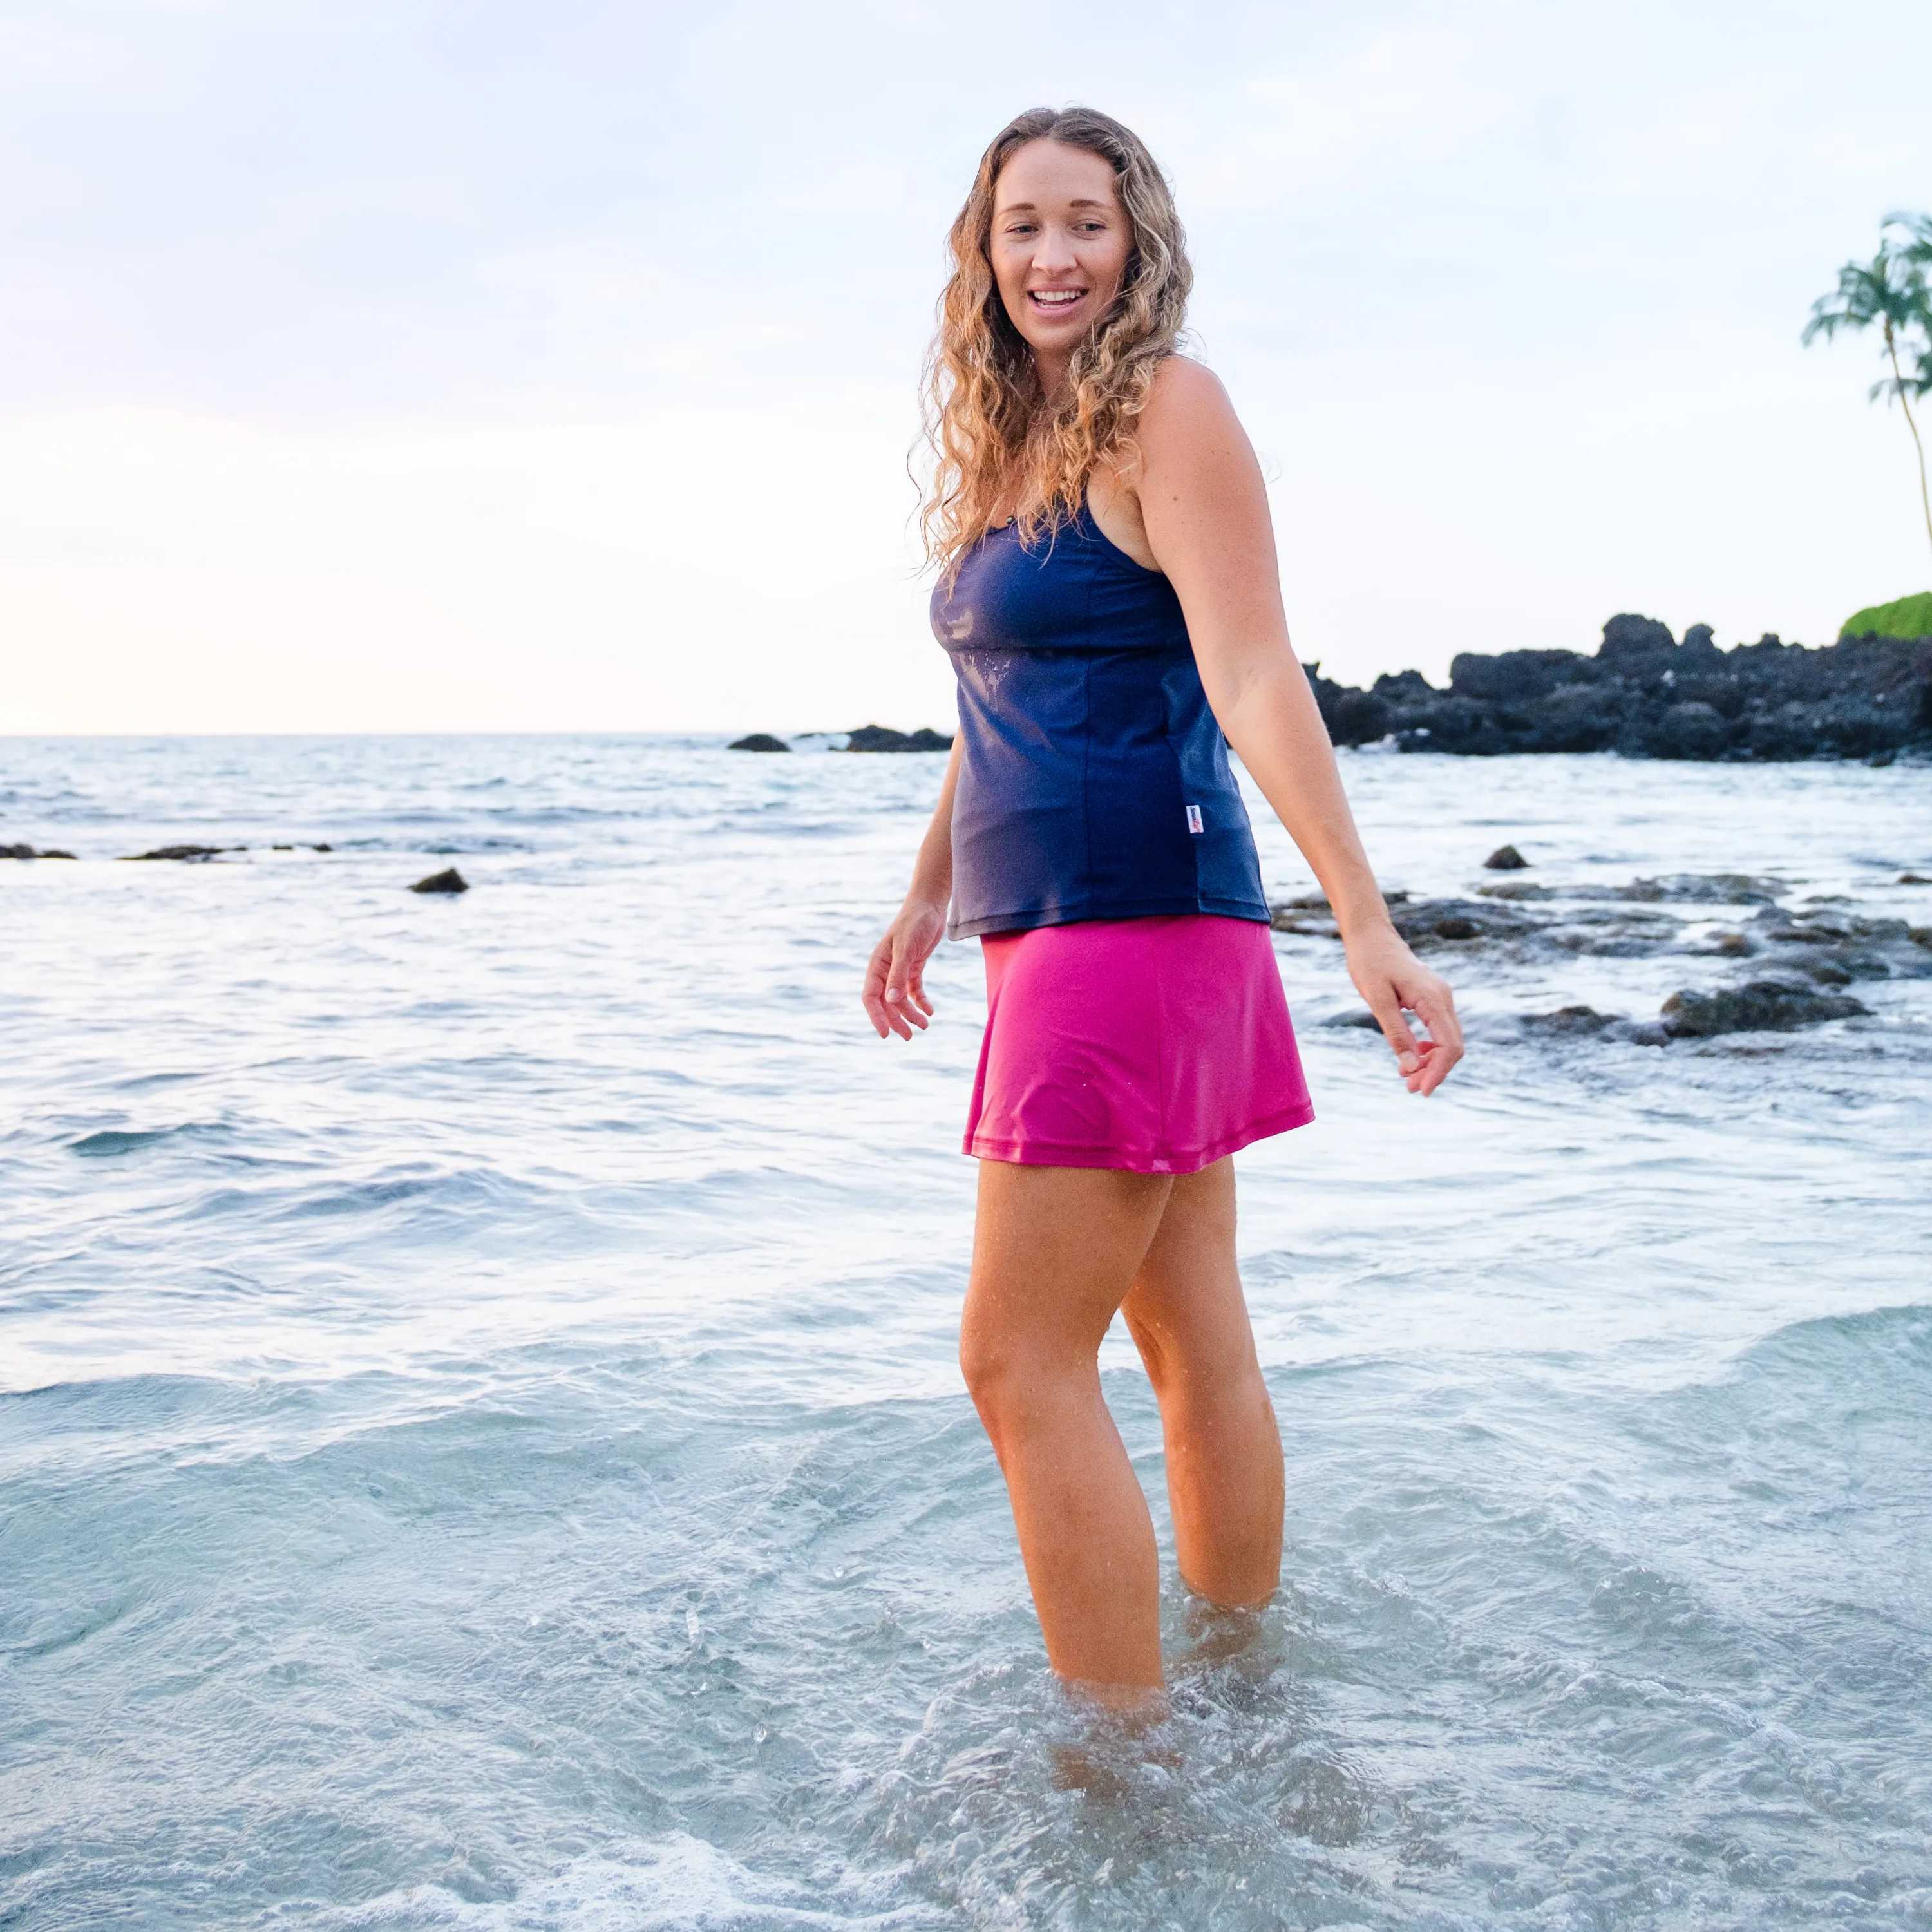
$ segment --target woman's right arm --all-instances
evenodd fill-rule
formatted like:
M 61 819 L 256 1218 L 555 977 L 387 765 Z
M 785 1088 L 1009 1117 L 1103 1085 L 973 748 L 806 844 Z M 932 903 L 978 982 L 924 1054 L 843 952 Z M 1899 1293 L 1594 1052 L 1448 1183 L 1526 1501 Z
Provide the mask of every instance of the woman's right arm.
M 934 1009 L 922 987 L 922 968 L 944 934 L 952 886 L 951 817 L 963 748 L 963 734 L 956 735 L 938 800 L 915 863 L 912 881 L 900 910 L 870 956 L 861 1000 L 880 1038 L 892 1034 L 909 1040 L 915 1028 L 923 1030 Z

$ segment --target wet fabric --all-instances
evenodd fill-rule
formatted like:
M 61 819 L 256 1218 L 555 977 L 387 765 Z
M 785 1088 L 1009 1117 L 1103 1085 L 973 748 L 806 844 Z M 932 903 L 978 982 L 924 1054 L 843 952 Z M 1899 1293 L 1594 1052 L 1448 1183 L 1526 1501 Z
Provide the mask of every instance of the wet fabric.
M 970 1155 L 1025 1164 L 1126 1168 L 1149 1173 L 1189 1174 L 1255 1141 L 1308 1123 L 1313 1114 L 1268 929 L 1246 920 L 1200 915 L 1069 923 L 984 938 L 989 1009 L 963 1150 Z
M 1027 547 L 1012 524 L 988 533 L 968 554 L 950 588 L 942 582 L 932 596 L 932 626 L 956 671 L 963 750 L 952 821 L 953 892 L 948 932 L 955 938 L 1100 919 L 1204 914 L 1264 922 L 1268 917 L 1252 831 L 1220 728 L 1208 705 L 1179 601 L 1168 578 L 1130 559 L 1101 532 L 1084 506 L 1072 524 Z

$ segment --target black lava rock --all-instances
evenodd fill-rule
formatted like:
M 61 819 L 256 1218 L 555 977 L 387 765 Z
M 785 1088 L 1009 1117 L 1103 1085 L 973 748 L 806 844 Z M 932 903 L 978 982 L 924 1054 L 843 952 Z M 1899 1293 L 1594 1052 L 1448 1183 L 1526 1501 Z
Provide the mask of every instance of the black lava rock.
M 73 860 L 75 855 L 66 850 L 56 849 L 37 850 L 31 844 L 0 844 L 0 860 L 31 860 L 39 859 Z
M 922 752 L 950 751 L 952 738 L 925 728 L 909 734 L 874 724 L 869 724 L 850 732 L 846 748 L 851 752 Z
M 1540 1036 L 1593 1036 L 1619 1023 L 1618 1016 L 1600 1013 L 1586 1005 L 1571 1005 L 1548 1013 L 1521 1016 L 1519 1023 L 1525 1032 Z
M 221 848 L 196 844 L 182 844 L 160 848 L 136 855 L 129 855 L 131 862 L 165 861 L 188 862 L 204 861 L 227 850 L 244 851 L 247 847 Z
M 1484 868 L 1494 871 L 1514 871 L 1528 868 L 1530 864 L 1512 844 L 1506 844 L 1492 852 L 1483 862 Z
M 1819 993 L 1804 987 L 1777 981 L 1756 980 L 1739 987 L 1708 992 L 1686 990 L 1672 995 L 1660 1009 L 1663 1028 L 1672 1038 L 1706 1038 L 1741 1031 L 1790 1031 L 1823 1022 L 1864 1015 L 1870 1010 L 1857 1000 L 1846 995 Z
M 1724 873 L 1712 874 L 1671 874 L 1657 878 L 1636 878 L 1622 886 L 1592 890 L 1589 895 L 1640 903 L 1699 903 L 1769 906 L 1775 904 L 1786 890 L 1777 879 L 1755 875 Z
M 1694 700 L 1670 705 L 1646 734 L 1646 747 L 1650 756 L 1666 759 L 1707 760 L 1720 758 L 1730 745 L 1729 724 L 1713 706 Z
M 457 868 L 453 868 L 430 875 L 416 882 L 408 889 L 413 892 L 422 894 L 460 894 L 470 889 Z
M 1400 750 L 1482 756 L 1514 753 L 1614 751 L 1628 757 L 1774 760 L 1823 757 L 1885 763 L 1902 751 L 1932 751 L 1932 639 L 1849 638 L 1820 650 L 1786 644 L 1774 634 L 1725 652 L 1718 648 L 1709 626 L 1692 626 L 1679 644 L 1659 621 L 1626 613 L 1610 620 L 1595 654 L 1544 649 L 1456 656 L 1447 690 L 1437 688 L 1416 670 L 1381 676 L 1366 692 L 1322 677 L 1318 664 L 1305 667 L 1333 742 L 1354 746 L 1392 738 Z
M 1622 614 L 1610 618 L 1604 625 L 1600 655 L 1604 659 L 1624 662 L 1642 662 L 1676 650 L 1676 641 L 1667 626 L 1658 621 L 1632 614 Z
M 1569 957 L 1651 958 L 1669 956 L 1712 962 L 1752 962 L 1746 969 L 1759 980 L 1837 990 L 1861 981 L 1932 980 L 1932 928 L 1910 925 L 1905 919 L 1871 916 L 1830 897 L 1785 904 L 1778 880 L 1722 873 L 1634 879 L 1624 884 L 1531 885 L 1515 878 L 1481 887 L 1472 898 L 1388 895 L 1391 920 L 1400 936 L 1419 953 L 1451 948 L 1456 953 L 1553 965 Z M 1340 932 L 1327 901 L 1315 896 L 1273 905 L 1270 922 L 1278 932 L 1334 942 Z M 1640 1028 L 1647 1042 L 1661 1044 L 1666 1036 L 1660 1024 L 1646 1022 Z M 1724 907 L 1729 929 L 1712 930 L 1711 910 Z
M 792 749 L 787 742 L 771 734 L 761 733 L 754 733 L 732 742 L 727 748 L 734 751 L 764 753 L 788 753 Z

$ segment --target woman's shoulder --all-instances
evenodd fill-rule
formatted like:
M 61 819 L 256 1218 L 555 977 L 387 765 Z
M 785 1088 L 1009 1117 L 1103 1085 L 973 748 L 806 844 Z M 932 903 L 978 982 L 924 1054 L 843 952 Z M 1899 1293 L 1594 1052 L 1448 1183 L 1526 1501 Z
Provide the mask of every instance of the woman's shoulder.
M 1212 370 L 1191 358 L 1177 353 L 1166 356 L 1155 371 L 1148 398 L 1136 425 L 1137 438 L 1150 458 L 1196 450 L 1204 445 L 1221 446 L 1241 434 L 1239 422 L 1224 386 Z
M 1217 376 L 1202 363 L 1175 352 L 1164 358 L 1156 368 L 1138 428 L 1158 437 L 1185 436 L 1204 432 L 1221 433 L 1237 420 L 1226 389 Z

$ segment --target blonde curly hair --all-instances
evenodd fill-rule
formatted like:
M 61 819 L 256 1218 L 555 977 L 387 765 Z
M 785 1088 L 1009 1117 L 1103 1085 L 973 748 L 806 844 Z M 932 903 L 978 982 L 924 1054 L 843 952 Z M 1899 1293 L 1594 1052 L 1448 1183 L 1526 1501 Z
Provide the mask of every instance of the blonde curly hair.
M 968 549 L 986 532 L 1016 479 L 1020 488 L 1014 510 L 1024 542 L 1056 532 L 1078 514 L 1090 475 L 1104 460 L 1132 460 L 1135 422 L 1149 398 L 1156 368 L 1177 349 L 1193 276 L 1170 185 L 1144 144 L 1121 123 L 1090 108 L 1033 109 L 1016 117 L 984 152 L 971 191 L 948 235 L 952 270 L 939 302 L 939 323 L 925 370 L 926 434 L 935 461 L 922 518 L 927 555 L 950 582 Z M 989 249 L 997 182 L 1007 161 L 1022 146 L 1043 138 L 1092 152 L 1109 163 L 1130 232 L 1130 251 L 1115 300 L 1075 352 L 1063 392 L 1050 399 L 1042 394 L 1031 350 L 1006 314 L 992 268 Z

